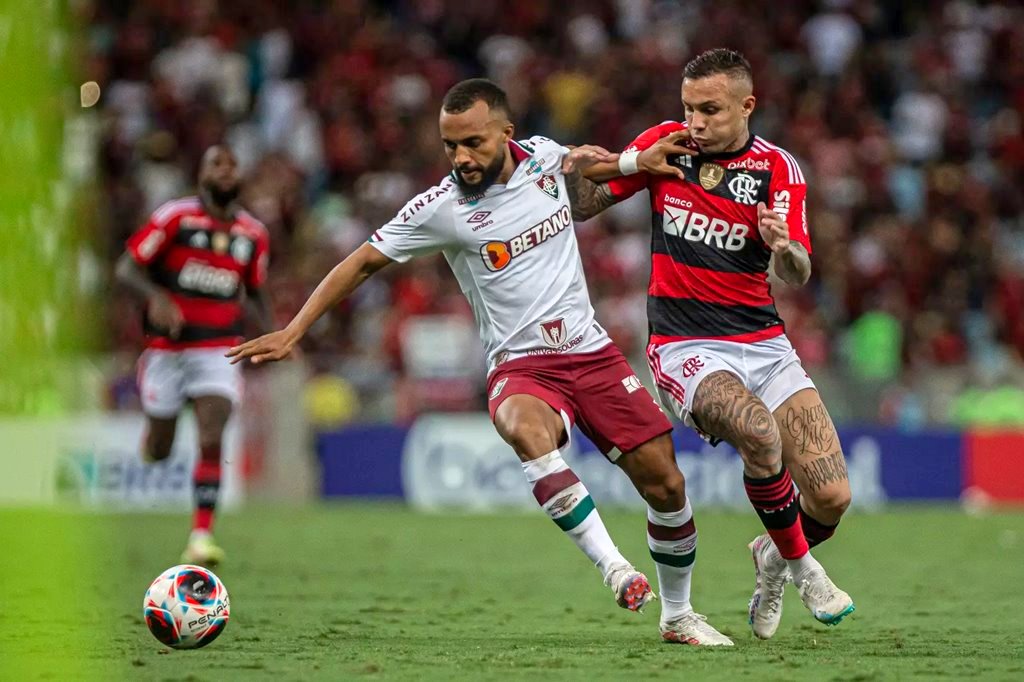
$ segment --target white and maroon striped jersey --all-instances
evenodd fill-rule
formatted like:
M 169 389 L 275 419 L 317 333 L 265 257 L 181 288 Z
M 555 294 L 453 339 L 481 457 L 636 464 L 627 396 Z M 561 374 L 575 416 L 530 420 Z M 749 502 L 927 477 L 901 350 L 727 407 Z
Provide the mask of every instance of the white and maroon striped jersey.
M 509 143 L 509 151 L 517 165 L 507 184 L 494 184 L 481 194 L 465 195 L 452 175 L 406 204 L 394 219 L 375 232 L 369 242 L 388 257 L 399 262 L 430 253 L 443 253 L 471 306 L 487 355 L 489 370 L 510 359 L 532 355 L 580 353 L 599 350 L 611 342 L 605 331 L 596 323 L 582 267 L 561 164 L 566 148 L 542 136 Z

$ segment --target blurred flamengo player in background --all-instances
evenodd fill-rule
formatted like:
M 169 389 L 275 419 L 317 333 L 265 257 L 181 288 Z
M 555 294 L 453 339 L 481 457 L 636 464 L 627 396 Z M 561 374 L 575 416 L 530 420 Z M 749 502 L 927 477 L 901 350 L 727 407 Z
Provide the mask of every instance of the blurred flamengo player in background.
M 168 202 L 155 211 L 146 223 L 128 239 L 126 253 L 117 261 L 117 279 L 146 300 L 145 330 L 148 344 L 139 361 L 138 377 L 142 403 L 148 422 L 143 454 L 148 461 L 160 461 L 170 456 L 178 416 L 186 402 L 191 401 L 198 427 L 200 456 L 194 472 L 194 508 L 193 529 L 181 561 L 214 566 L 224 560 L 224 553 L 210 534 L 220 485 L 222 436 L 233 407 L 241 398 L 241 372 L 224 358 L 224 351 L 242 339 L 243 303 L 252 308 L 262 330 L 269 327 L 269 313 L 261 289 L 266 277 L 270 243 L 265 226 L 234 203 L 241 189 L 236 156 L 226 146 L 213 146 L 204 153 L 199 174 L 199 195 Z
M 562 458 L 560 450 L 568 445 L 573 421 L 627 474 L 648 505 L 647 543 L 656 564 L 663 603 L 660 630 L 665 641 L 699 645 L 732 645 L 731 641 L 708 624 L 690 605 L 690 587 L 697 535 L 670 437 L 671 426 L 594 316 L 572 225 L 581 191 L 593 196 L 596 185 L 582 177 L 578 169 L 598 160 L 618 158 L 595 146 L 569 150 L 543 136 L 516 143 L 505 93 L 492 82 L 474 78 L 455 85 L 445 96 L 440 116 L 440 133 L 454 172 L 441 183 L 411 200 L 393 219 L 331 271 L 285 329 L 242 344 L 228 352 L 235 362 L 248 358 L 255 364 L 285 358 L 314 322 L 383 266 L 442 251 L 471 304 L 487 352 L 489 409 L 497 431 L 520 457 L 525 475 L 540 506 L 598 568 L 620 606 L 637 612 L 654 597 L 646 577 L 624 558 L 611 539 L 586 488 Z
M 662 400 L 678 417 L 714 443 L 724 439 L 736 448 L 743 458 L 745 489 L 767 532 L 750 543 L 756 571 L 756 587 L 748 609 L 754 635 L 769 639 L 779 626 L 784 585 L 793 580 L 805 604 L 817 620 L 834 626 L 855 609 L 849 596 L 835 586 L 808 550 L 831 537 L 851 499 L 844 457 L 835 428 L 813 384 L 785 334 L 766 278 L 770 262 L 778 278 L 800 287 L 811 277 L 810 243 L 805 210 L 806 183 L 797 162 L 788 152 L 749 132 L 749 118 L 755 107 L 751 66 L 735 50 L 717 49 L 700 54 L 685 67 L 681 94 L 687 123 L 666 122 L 642 132 L 614 164 L 605 162 L 587 168 L 587 177 L 609 181 L 599 188 L 594 213 L 647 187 L 652 205 L 652 268 L 648 304 L 650 339 L 647 357 Z

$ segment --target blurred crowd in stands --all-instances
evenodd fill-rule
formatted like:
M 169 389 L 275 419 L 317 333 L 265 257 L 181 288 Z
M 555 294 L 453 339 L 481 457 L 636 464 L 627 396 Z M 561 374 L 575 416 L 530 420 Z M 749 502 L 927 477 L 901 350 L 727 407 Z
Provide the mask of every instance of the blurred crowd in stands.
M 788 333 L 811 373 L 838 377 L 856 405 L 846 416 L 911 426 L 941 422 L 1024 420 L 1021 373 L 1024 341 L 1024 10 L 1017 2 L 828 0 L 784 2 L 625 0 L 292 0 L 79 0 L 71 4 L 86 34 L 79 62 L 82 80 L 97 80 L 103 89 L 98 130 L 102 189 L 97 222 L 104 263 L 112 264 L 130 232 L 164 201 L 192 192 L 200 153 L 218 140 L 232 144 L 246 175 L 243 203 L 268 226 L 272 237 L 271 295 L 278 324 L 286 323 L 325 273 L 416 193 L 436 183 L 449 170 L 437 132 L 438 101 L 449 86 L 466 77 L 487 76 L 509 90 L 520 137 L 542 133 L 567 144 L 596 143 L 618 150 L 651 124 L 683 117 L 678 90 L 683 64 L 704 49 L 723 45 L 741 50 L 754 66 L 757 106 L 751 129 L 797 156 L 808 182 L 814 276 L 804 289 L 774 287 Z M 314 413 L 407 419 L 425 409 L 481 409 L 484 364 L 465 361 L 479 355 L 468 307 L 442 259 L 432 258 L 384 270 L 313 330 L 304 346 L 315 377 L 309 388 Z M 642 366 L 650 221 L 644 195 L 576 227 L 597 315 L 623 349 Z M 111 287 L 109 301 L 110 350 L 131 352 L 142 345 L 136 302 Z M 931 379 L 951 367 L 963 379 L 941 410 L 929 403 Z

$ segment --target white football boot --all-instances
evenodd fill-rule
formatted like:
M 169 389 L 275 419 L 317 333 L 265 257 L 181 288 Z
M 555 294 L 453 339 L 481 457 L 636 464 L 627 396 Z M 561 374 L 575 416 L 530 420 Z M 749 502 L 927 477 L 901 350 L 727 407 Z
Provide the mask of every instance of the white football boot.
M 624 564 L 609 571 L 603 584 L 612 588 L 617 603 L 620 607 L 637 612 L 641 612 L 644 606 L 656 598 L 647 578 L 644 574 L 638 571 L 632 565 Z
M 756 586 L 748 606 L 749 623 L 755 636 L 761 639 L 770 639 L 775 633 L 781 620 L 783 605 L 783 594 L 786 583 L 793 579 L 787 563 L 776 552 L 772 552 L 773 544 L 769 535 L 763 534 L 747 545 L 751 552 L 755 570 Z
M 699 646 L 733 646 L 733 641 L 706 622 L 706 616 L 691 611 L 671 621 L 660 623 L 660 630 L 662 639 L 667 642 Z
M 841 590 L 832 582 L 821 568 L 817 568 L 806 573 L 796 584 L 797 589 L 804 604 L 817 620 L 827 625 L 832 626 L 839 624 L 844 618 L 855 610 L 851 597 L 845 592 Z

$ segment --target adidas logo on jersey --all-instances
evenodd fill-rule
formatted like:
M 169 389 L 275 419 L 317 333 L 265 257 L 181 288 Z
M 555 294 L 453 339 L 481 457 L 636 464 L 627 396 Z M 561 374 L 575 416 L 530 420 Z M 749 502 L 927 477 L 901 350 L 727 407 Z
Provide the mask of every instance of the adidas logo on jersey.
M 743 248 L 750 230 L 748 225 L 737 223 L 730 224 L 721 218 L 711 218 L 699 212 L 663 206 L 663 228 L 666 233 L 694 242 L 699 242 L 728 251 L 738 251 Z

